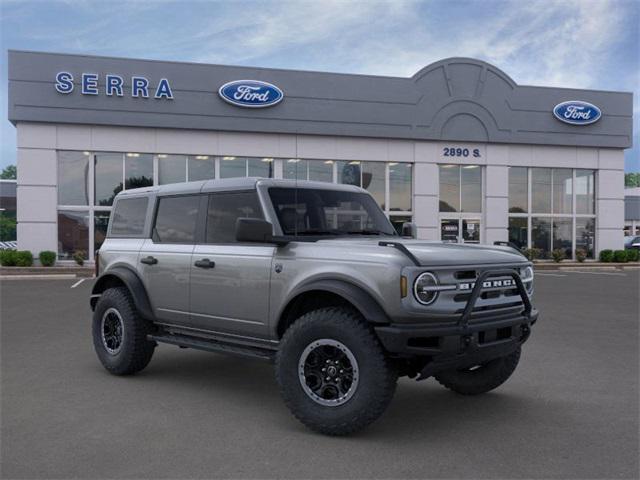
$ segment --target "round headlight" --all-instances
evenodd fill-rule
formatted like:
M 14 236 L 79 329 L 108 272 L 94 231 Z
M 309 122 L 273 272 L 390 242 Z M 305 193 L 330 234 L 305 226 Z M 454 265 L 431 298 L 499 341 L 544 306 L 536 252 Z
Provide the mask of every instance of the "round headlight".
M 530 295 L 533 291 L 534 271 L 531 266 L 527 266 L 521 273 L 521 278 L 526 290 Z
M 425 272 L 418 276 L 414 284 L 414 296 L 418 302 L 424 305 L 428 305 L 434 302 L 439 294 L 437 289 L 438 283 L 437 277 L 433 273 Z

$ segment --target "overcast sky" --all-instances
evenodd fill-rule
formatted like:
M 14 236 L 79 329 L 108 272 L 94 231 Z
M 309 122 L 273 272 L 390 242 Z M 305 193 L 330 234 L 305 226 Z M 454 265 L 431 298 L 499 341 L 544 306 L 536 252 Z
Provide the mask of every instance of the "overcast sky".
M 2 60 L 0 64 L 1 134 L 0 167 L 15 163 L 15 129 L 7 120 L 7 86 L 6 49 L 19 49 L 141 58 L 399 76 L 409 76 L 434 61 L 453 56 L 475 57 L 496 65 L 520 84 L 634 91 L 634 148 L 626 152 L 626 170 L 640 171 L 640 137 L 638 127 L 640 108 L 640 0 L 603 0 L 423 1 L 355 2 L 331 0 L 290 2 L 282 1 L 135 1 L 131 2 L 78 0 L 54 1 L 0 0 Z

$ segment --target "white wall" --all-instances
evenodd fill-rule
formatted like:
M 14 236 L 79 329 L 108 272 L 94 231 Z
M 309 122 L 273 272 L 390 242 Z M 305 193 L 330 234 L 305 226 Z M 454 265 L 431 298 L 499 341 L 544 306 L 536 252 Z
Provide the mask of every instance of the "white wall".
M 25 250 L 30 250 L 36 255 L 43 250 L 57 251 L 57 190 L 56 127 L 52 125 L 30 124 L 19 124 L 17 130 L 17 143 L 18 147 L 17 158 L 17 235 L 18 249 Z
M 437 163 L 473 163 L 485 166 L 485 195 L 483 207 L 483 242 L 508 239 L 508 166 L 553 167 L 598 169 L 597 186 L 597 249 L 622 248 L 623 210 L 623 150 L 548 146 L 459 143 L 281 134 L 259 134 L 97 126 L 20 123 L 17 128 L 18 146 L 18 247 L 36 253 L 44 249 L 57 250 L 57 197 L 56 150 L 127 151 L 142 153 L 168 153 L 331 159 L 336 160 L 368 160 L 414 162 L 414 218 L 420 239 L 439 239 L 439 183 Z M 447 146 L 479 148 L 481 156 L 474 158 L 443 157 L 443 148 Z

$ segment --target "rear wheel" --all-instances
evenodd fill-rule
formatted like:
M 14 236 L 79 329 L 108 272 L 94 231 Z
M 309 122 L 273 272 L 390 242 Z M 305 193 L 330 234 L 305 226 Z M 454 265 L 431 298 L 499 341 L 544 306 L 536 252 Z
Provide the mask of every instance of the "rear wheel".
M 475 395 L 485 393 L 494 389 L 501 385 L 510 377 L 517 367 L 521 353 L 521 349 L 519 348 L 511 354 L 492 360 L 484 364 L 465 369 L 440 372 L 434 376 L 437 381 L 447 388 L 457 393 L 464 395 Z
M 93 344 L 98 357 L 104 367 L 111 373 L 117 375 L 126 375 L 138 372 L 145 368 L 151 359 L 155 348 L 155 342 L 147 340 L 150 324 L 139 315 L 128 290 L 122 287 L 108 289 L 102 294 L 95 307 L 92 324 Z
M 276 361 L 276 377 L 285 402 L 296 418 L 312 430 L 329 435 L 345 435 L 362 429 L 378 418 L 388 406 L 394 394 L 397 380 L 397 374 L 371 330 L 357 312 L 346 308 L 331 307 L 313 311 L 302 316 L 284 333 Z

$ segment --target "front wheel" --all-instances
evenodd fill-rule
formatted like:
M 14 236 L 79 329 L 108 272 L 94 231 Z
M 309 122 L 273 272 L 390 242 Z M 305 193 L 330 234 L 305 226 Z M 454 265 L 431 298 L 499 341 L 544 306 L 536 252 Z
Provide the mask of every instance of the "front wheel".
M 155 348 L 155 342 L 146 339 L 149 332 L 149 323 L 140 316 L 135 307 L 129 291 L 125 287 L 109 288 L 102 294 L 95 307 L 92 324 L 93 342 L 96 353 L 103 366 L 111 373 L 117 375 L 129 375 L 140 371 L 145 368 L 151 359 Z
M 492 360 L 484 364 L 465 369 L 440 372 L 434 376 L 437 381 L 447 388 L 457 393 L 464 395 L 476 395 L 488 392 L 502 385 L 512 374 L 518 365 L 521 353 L 521 349 L 519 348 L 509 355 Z
M 397 372 L 385 354 L 371 330 L 357 312 L 346 308 L 332 307 L 312 311 L 297 319 L 284 335 L 276 360 L 276 378 L 285 402 L 296 418 L 312 430 L 329 435 L 346 435 L 362 429 L 378 418 L 385 410 L 393 397 L 397 381 Z

